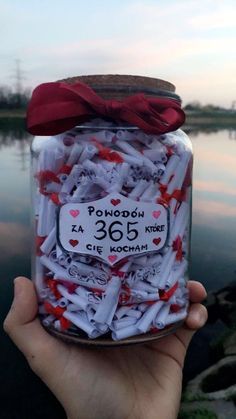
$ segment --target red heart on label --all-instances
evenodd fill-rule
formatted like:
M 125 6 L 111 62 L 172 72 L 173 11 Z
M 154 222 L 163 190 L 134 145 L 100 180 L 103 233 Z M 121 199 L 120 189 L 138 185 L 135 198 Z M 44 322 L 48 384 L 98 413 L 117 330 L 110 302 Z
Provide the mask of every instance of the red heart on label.
M 157 219 L 157 217 L 158 219 L 161 214 L 161 211 L 160 210 L 158 211 L 153 211 L 152 213 L 153 217 Z
M 115 255 L 109 255 L 108 258 L 109 261 L 113 263 L 114 262 L 116 261 L 118 257 Z
M 69 242 L 69 244 L 73 247 L 77 246 L 79 243 L 79 241 L 77 240 L 70 239 Z
M 78 210 L 71 209 L 69 212 L 72 217 L 76 218 L 80 213 L 80 211 Z
M 156 246 L 161 242 L 161 238 L 159 236 L 158 238 L 154 238 L 153 241 L 153 242 Z
M 121 201 L 120 199 L 111 199 L 111 201 L 109 202 L 111 202 L 113 206 L 117 206 Z

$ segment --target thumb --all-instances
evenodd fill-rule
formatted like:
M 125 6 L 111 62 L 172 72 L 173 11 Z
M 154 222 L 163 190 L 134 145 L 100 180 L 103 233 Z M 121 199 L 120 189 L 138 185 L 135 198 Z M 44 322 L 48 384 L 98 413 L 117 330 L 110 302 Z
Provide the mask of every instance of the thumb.
M 186 349 L 187 350 L 192 338 L 196 331 L 202 327 L 203 327 L 207 320 L 208 315 L 206 307 L 199 303 L 194 303 L 192 304 L 191 304 L 189 312 L 184 326 L 176 331 L 176 335 L 181 341 Z
M 41 325 L 37 315 L 38 308 L 36 292 L 33 283 L 28 279 L 23 277 L 19 277 L 14 280 L 14 299 L 12 305 L 3 325 L 5 331 L 20 350 L 25 356 L 32 369 L 39 375 L 49 374 L 52 369 L 56 367 L 55 362 L 55 353 L 59 352 L 61 348 L 65 349 L 63 343 L 58 341 L 46 332 Z

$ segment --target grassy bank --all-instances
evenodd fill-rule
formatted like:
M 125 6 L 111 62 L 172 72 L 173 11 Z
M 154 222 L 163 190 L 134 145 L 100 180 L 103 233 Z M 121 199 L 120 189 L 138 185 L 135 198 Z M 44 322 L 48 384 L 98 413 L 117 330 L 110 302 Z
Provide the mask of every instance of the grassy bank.
M 186 118 L 185 127 L 191 128 L 200 127 L 229 128 L 236 128 L 236 111 L 230 111 L 208 112 L 204 112 L 186 111 Z M 12 124 L 13 120 L 19 122 L 23 127 L 23 121 L 26 116 L 25 110 L 0 110 L 0 129 L 3 125 Z
M 234 111 L 230 111 L 226 112 L 186 112 L 186 120 L 185 125 L 192 127 L 199 126 L 203 127 L 206 126 L 212 127 L 211 126 L 222 128 L 236 128 L 236 112 Z
M 22 109 L 4 110 L 1 109 L 0 112 L 0 117 L 1 119 L 8 118 L 24 118 L 26 115 L 26 111 Z

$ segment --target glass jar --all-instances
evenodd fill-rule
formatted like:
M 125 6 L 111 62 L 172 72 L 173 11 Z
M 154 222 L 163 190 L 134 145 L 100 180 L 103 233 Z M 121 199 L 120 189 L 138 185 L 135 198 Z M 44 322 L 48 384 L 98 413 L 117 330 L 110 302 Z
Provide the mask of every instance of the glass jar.
M 160 135 L 147 134 L 136 126 L 102 118 L 95 118 L 90 121 L 55 136 L 36 136 L 32 143 L 32 165 L 35 248 L 33 259 L 33 276 L 39 299 L 39 315 L 43 325 L 51 333 L 69 341 L 92 345 L 118 345 L 150 341 L 175 331 L 185 320 L 188 308 L 188 295 L 187 288 L 190 235 L 192 161 L 192 148 L 189 138 L 181 129 Z M 114 84 L 114 76 L 109 86 L 109 76 L 93 76 L 91 86 L 98 92 L 114 97 L 127 95 L 127 86 Z M 162 89 L 148 86 L 147 78 L 143 77 L 146 87 L 137 86 L 137 78 L 128 77 L 129 94 L 139 91 L 153 95 L 178 98 L 173 92 L 173 85 L 154 79 L 157 83 L 166 83 Z

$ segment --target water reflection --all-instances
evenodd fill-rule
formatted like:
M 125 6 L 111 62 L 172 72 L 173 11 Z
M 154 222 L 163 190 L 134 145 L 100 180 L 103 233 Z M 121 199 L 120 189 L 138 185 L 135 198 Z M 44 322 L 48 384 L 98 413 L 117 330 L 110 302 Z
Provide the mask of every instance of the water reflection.
M 199 133 L 193 136 L 189 133 L 193 143 L 195 162 L 194 166 L 193 203 L 193 225 L 192 248 L 192 273 L 194 277 L 203 280 L 208 289 L 216 289 L 235 279 L 235 269 L 236 265 L 235 260 L 236 242 L 235 238 L 236 230 L 236 191 L 235 187 L 236 181 L 236 142 L 232 140 L 232 132 L 225 130 L 221 130 L 213 133 Z
M 30 247 L 29 220 L 30 211 L 29 188 L 29 168 L 30 136 L 21 128 L 16 125 L 15 129 L 10 129 L 5 126 L 0 130 L 0 228 L 0 254 L 1 272 L 3 276 L 1 279 L 1 286 L 6 285 L 7 289 L 12 280 L 12 275 L 23 274 L 29 274 Z M 4 306 L 8 306 L 9 302 L 6 297 Z M 6 290 L 3 291 L 4 295 Z
M 235 260 L 236 248 L 236 169 L 236 132 L 224 130 L 216 131 L 202 131 L 198 130 L 188 131 L 193 143 L 195 159 L 194 164 L 193 213 L 191 276 L 202 281 L 210 289 L 216 289 L 226 284 L 234 279 L 236 264 Z M 30 276 L 30 201 L 29 168 L 30 136 L 25 133 L 22 127 L 9 130 L 9 124 L 2 127 L 0 122 L 0 257 L 1 269 L 0 298 L 1 318 L 3 319 L 9 307 L 12 297 L 12 279 L 19 274 Z M 36 417 L 32 412 L 36 412 L 38 406 L 47 405 L 42 415 L 45 419 L 53 416 L 64 418 L 65 416 L 47 389 L 29 370 L 17 350 L 2 332 L 0 337 L 2 350 L 2 355 L 0 359 L 0 370 L 6 373 L 1 375 L 0 382 L 2 397 L 5 401 L 1 406 L 1 413 L 5 417 L 12 417 L 12 394 L 17 396 L 17 418 Z M 29 397 L 32 402 L 26 415 L 26 408 Z
M 194 150 L 193 217 L 192 240 L 192 256 L 191 273 L 193 277 L 198 278 L 204 282 L 208 289 L 215 289 L 233 280 L 236 266 L 234 259 L 236 248 L 235 236 L 236 232 L 236 141 L 232 141 L 236 136 L 234 130 L 216 130 L 211 127 L 203 131 L 186 129 L 192 141 Z M 30 245 L 29 228 L 30 191 L 29 182 L 29 155 L 31 138 L 21 127 L 11 130 L 5 126 L 0 132 L 0 197 L 1 201 L 0 212 L 0 257 L 2 270 L 6 266 L 14 255 L 29 262 Z M 29 264 L 23 271 L 29 272 Z M 15 263 L 15 271 L 17 267 Z

